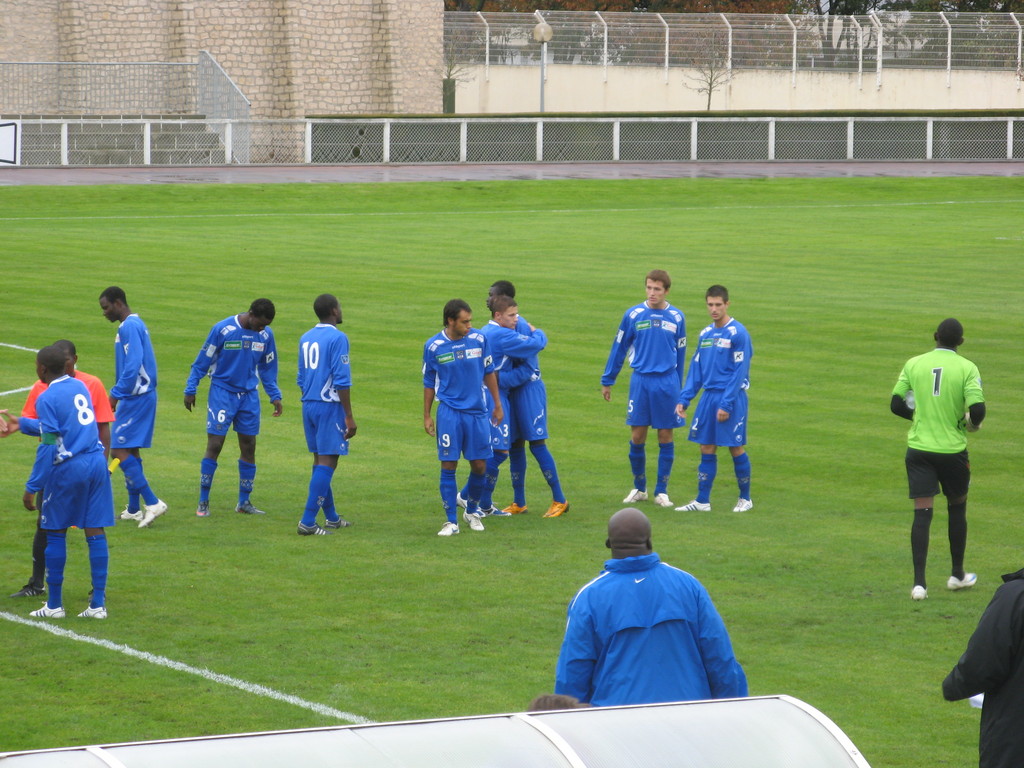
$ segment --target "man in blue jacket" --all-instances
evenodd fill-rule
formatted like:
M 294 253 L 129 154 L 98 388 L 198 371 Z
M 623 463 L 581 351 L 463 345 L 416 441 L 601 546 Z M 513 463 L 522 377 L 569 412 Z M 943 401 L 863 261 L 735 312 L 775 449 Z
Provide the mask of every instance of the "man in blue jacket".
M 705 588 L 692 575 L 662 562 L 652 549 L 650 521 L 639 509 L 627 508 L 615 513 L 609 521 L 607 546 L 613 552 L 602 573 L 578 592 L 569 606 L 565 635 L 556 669 L 555 693 L 574 696 L 595 706 L 629 705 L 662 702 L 742 697 L 748 693 L 746 677 L 733 652 L 728 633 Z

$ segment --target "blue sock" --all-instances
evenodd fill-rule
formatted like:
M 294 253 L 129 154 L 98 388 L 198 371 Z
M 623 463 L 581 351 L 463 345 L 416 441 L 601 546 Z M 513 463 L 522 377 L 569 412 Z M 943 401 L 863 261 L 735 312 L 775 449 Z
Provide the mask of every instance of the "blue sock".
M 134 455 L 130 455 L 120 462 L 120 467 L 124 474 L 126 487 L 130 494 L 134 492 L 142 497 L 146 504 L 156 504 L 158 499 L 149 486 L 144 474 L 142 464 Z
M 336 510 L 332 487 L 329 486 L 325 497 L 322 506 L 326 519 L 333 520 L 338 519 L 339 516 Z
M 525 484 L 527 464 L 525 442 L 511 446 L 509 453 L 509 468 L 514 497 L 514 503 L 520 507 L 526 508 Z
M 201 463 L 200 494 L 199 498 L 200 502 L 208 502 L 213 481 L 218 465 L 215 460 L 204 458 Z
M 303 525 L 310 526 L 315 524 L 318 512 L 325 502 L 329 492 L 334 469 L 329 466 L 317 464 L 313 467 L 311 477 L 306 505 L 301 521 Z
M 493 506 L 493 492 L 497 482 L 500 472 L 500 465 L 508 459 L 508 453 L 504 452 L 495 451 L 490 459 L 488 459 L 485 472 L 485 479 L 481 495 L 479 506 L 481 510 L 490 510 Z
M 458 520 L 457 515 L 457 507 L 456 498 L 457 490 L 456 473 L 454 469 L 451 470 L 442 468 L 440 472 L 440 494 L 443 508 L 448 521 L 457 524 Z
M 256 465 L 240 459 L 238 460 L 239 480 L 239 487 L 238 504 L 241 505 L 248 501 L 253 489 L 255 474 L 256 476 Z
M 696 500 L 701 503 L 710 503 L 710 496 L 712 488 L 717 472 L 717 454 L 702 454 L 700 463 L 698 469 L 698 492 Z
M 667 485 L 670 477 L 674 459 L 674 442 L 659 443 L 658 472 L 655 494 L 667 493 Z
M 133 490 L 129 490 L 128 495 L 127 509 L 130 513 L 134 513 L 140 511 L 140 494 Z
M 646 455 L 645 444 L 637 444 L 630 441 L 629 458 L 633 476 L 634 476 L 634 486 L 637 490 L 646 491 L 647 486 L 646 475 Z
M 107 540 L 105 534 L 86 537 L 89 554 L 93 592 L 90 602 L 90 608 L 105 606 L 105 591 L 108 573 L 109 555 Z
M 485 483 L 485 472 L 478 474 L 470 472 L 467 484 L 468 494 L 466 497 L 467 507 L 467 513 L 478 513 L 480 506 L 479 502 L 481 498 Z
M 47 583 L 49 590 L 47 606 L 52 609 L 62 607 L 62 586 L 64 578 L 64 570 L 66 562 L 66 532 L 46 531 L 47 541 L 45 556 L 47 572 Z
M 540 444 L 530 444 L 530 450 L 538 464 L 551 490 L 553 501 L 561 503 L 565 503 L 566 500 L 561 488 L 556 465 L 552 455 L 546 443 Z
M 734 467 L 739 489 L 739 497 L 745 499 L 750 499 L 751 472 L 751 463 L 748 454 L 744 453 L 737 456 L 733 457 Z

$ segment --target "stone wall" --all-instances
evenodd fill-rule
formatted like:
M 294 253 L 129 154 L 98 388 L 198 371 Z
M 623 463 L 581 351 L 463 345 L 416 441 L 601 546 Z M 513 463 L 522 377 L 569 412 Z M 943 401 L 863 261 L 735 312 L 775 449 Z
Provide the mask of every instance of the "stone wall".
M 436 113 L 441 111 L 443 8 L 441 0 L 0 0 L 0 61 L 147 62 L 194 63 L 200 50 L 208 50 L 251 101 L 253 118 L 291 118 L 311 114 Z

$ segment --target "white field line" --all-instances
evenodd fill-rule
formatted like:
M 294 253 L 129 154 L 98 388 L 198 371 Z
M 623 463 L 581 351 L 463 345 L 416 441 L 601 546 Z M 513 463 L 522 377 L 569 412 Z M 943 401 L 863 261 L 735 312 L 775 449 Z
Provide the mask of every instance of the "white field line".
M 0 342 L 0 347 L 5 347 L 28 352 L 37 353 L 39 350 L 9 343 Z M 21 388 L 0 392 L 0 397 L 16 394 L 29 391 L 32 387 L 23 387 Z
M 63 638 L 90 644 L 153 664 L 200 677 L 206 680 L 235 688 L 254 695 L 261 696 L 301 707 L 322 715 L 355 724 L 366 724 L 374 722 L 358 715 L 338 710 L 331 707 L 302 699 L 296 696 L 280 692 L 264 686 L 192 666 L 167 658 L 101 639 L 79 634 L 50 623 L 29 619 L 4 611 L 0 611 L 0 618 L 16 623 L 42 630 Z
M 143 215 L 0 217 L 0 222 L 143 220 L 279 218 L 346 218 L 369 217 L 434 217 L 448 215 L 461 217 L 470 216 L 567 214 L 574 215 L 586 214 L 690 212 L 711 212 L 741 210 L 805 210 L 944 206 L 967 205 L 999 205 L 1024 203 L 1024 199 L 1000 199 L 996 200 L 966 200 L 850 203 L 793 205 L 789 204 L 757 205 L 652 207 L 628 208 L 548 209 L 526 209 L 471 211 L 423 211 L 341 212 L 305 213 L 299 212 L 277 213 L 234 213 Z

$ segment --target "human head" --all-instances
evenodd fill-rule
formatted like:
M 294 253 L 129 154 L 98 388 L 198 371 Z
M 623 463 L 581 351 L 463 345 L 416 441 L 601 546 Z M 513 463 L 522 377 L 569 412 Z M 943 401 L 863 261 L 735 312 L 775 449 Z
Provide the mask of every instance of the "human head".
M 451 299 L 444 307 L 443 316 L 446 330 L 450 338 L 457 340 L 466 335 L 471 327 L 472 311 L 468 303 L 461 299 Z
M 111 322 L 121 322 L 130 312 L 127 305 L 125 292 L 120 287 L 114 286 L 110 286 L 103 291 L 99 297 L 99 303 L 104 316 Z
M 561 710 L 579 708 L 588 708 L 592 705 L 580 701 L 575 697 L 570 695 L 549 693 L 539 695 L 532 700 L 527 710 L 532 712 Z
M 612 550 L 612 557 L 617 559 L 650 554 L 653 550 L 651 540 L 651 525 L 646 515 L 636 508 L 625 508 L 612 515 L 608 524 L 608 537 L 605 545 Z
M 313 308 L 318 320 L 325 322 L 331 319 L 335 309 L 337 309 L 337 322 L 341 323 L 341 313 L 339 301 L 333 294 L 326 293 L 318 296 L 314 301 Z
M 667 303 L 665 297 L 671 286 L 671 279 L 667 272 L 663 270 L 655 269 L 648 273 L 645 280 L 646 301 L 651 308 L 662 309 Z
M 492 317 L 497 324 L 505 328 L 514 330 L 518 322 L 518 305 L 514 298 L 506 295 L 492 296 L 487 305 L 491 311 Z
M 505 295 L 514 298 L 516 294 L 516 290 L 514 286 L 510 281 L 504 280 L 498 280 L 490 286 L 489 292 L 489 296 Z
M 271 324 L 276 314 L 275 306 L 271 300 L 264 298 L 253 300 L 248 310 L 249 320 L 249 329 L 259 332 L 262 331 Z
M 715 284 L 708 288 L 705 294 L 706 304 L 710 318 L 716 326 L 721 327 L 728 323 L 730 319 L 729 312 L 729 296 L 728 291 L 724 286 Z
M 934 339 L 939 347 L 950 349 L 955 349 L 963 343 L 963 328 L 961 323 L 954 318 L 947 318 L 940 323 L 934 335 Z
M 65 374 L 67 357 L 65 349 L 56 345 L 51 345 L 41 349 L 37 354 L 36 363 L 37 374 L 41 380 L 48 383 Z
M 53 346 L 62 349 L 66 356 L 66 364 L 65 371 L 71 376 L 74 372 L 75 366 L 77 362 L 77 353 L 76 346 L 69 340 L 63 339 L 54 342 Z

